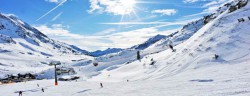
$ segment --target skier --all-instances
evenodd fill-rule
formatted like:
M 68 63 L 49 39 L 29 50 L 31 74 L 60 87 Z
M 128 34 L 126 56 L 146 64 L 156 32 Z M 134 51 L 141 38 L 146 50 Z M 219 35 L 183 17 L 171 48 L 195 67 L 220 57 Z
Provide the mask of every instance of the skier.
M 219 57 L 219 55 L 215 54 L 214 58 L 216 61 Z
M 173 51 L 171 52 L 175 52 L 175 49 L 173 48 L 173 44 L 171 40 L 168 40 L 168 44 L 169 48 Z
M 173 51 L 171 52 L 175 52 L 175 50 L 173 46 L 173 42 L 172 41 L 168 39 L 167 43 L 168 47 Z
M 37 87 L 39 87 L 39 84 L 37 84 Z
M 129 82 L 129 80 L 126 81 Z
M 100 84 L 101 88 L 103 88 L 103 84 L 101 82 Z
M 22 96 L 22 91 L 19 91 L 19 96 Z
M 174 50 L 172 45 L 169 45 L 169 46 L 173 53 L 174 51 L 175 53 L 175 48 Z
M 42 89 L 41 89 L 43 93 L 44 91 L 43 87 Z

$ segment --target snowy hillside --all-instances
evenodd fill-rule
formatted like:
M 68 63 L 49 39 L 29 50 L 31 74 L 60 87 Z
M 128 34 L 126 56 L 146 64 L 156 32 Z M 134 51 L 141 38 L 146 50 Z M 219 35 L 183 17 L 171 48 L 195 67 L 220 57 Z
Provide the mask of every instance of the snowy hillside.
M 196 21 L 198 26 L 190 26 L 190 28 L 186 28 L 189 26 L 184 26 L 184 29 L 181 30 L 181 34 L 178 33 L 168 40 L 172 41 L 175 46 L 176 52 L 172 52 L 171 50 L 166 50 L 161 52 L 148 55 L 142 57 L 141 61 L 134 61 L 129 64 L 124 64 L 124 66 L 118 67 L 112 70 L 104 70 L 101 75 L 94 77 L 93 80 L 118 81 L 122 81 L 125 79 L 136 80 L 157 79 L 161 78 L 165 78 L 179 74 L 186 74 L 186 71 L 200 70 L 198 69 L 202 68 L 206 68 L 210 66 L 215 66 L 215 69 L 218 64 L 222 64 L 230 66 L 230 64 L 249 62 L 250 47 L 248 42 L 249 34 L 248 28 L 250 23 L 248 16 L 250 16 L 250 4 L 244 7 L 233 12 L 229 12 L 229 8 L 225 5 L 217 11 L 219 12 L 212 15 L 215 17 L 203 26 L 203 22 L 200 20 Z M 144 52 L 148 52 L 148 49 L 152 49 L 156 50 L 157 47 L 151 47 L 141 51 Z M 215 54 L 220 55 L 218 60 L 213 59 L 215 56 Z M 238 22 L 239 18 L 243 18 L 246 20 L 243 22 Z M 107 78 L 107 73 L 113 75 L 109 78 Z M 232 6 L 239 2 L 231 2 Z M 181 43 L 178 41 L 181 41 L 176 38 L 182 38 Z M 227 9 L 223 8 L 223 7 L 227 7 Z M 186 31 L 188 33 L 182 33 Z M 190 36 L 189 33 L 193 33 Z M 126 59 L 125 57 L 120 59 Z M 122 76 L 119 74 L 125 74 Z M 198 30 L 197 32 L 194 30 Z M 188 37 L 186 41 L 186 37 Z M 223 12 L 220 11 L 223 10 Z M 154 62 L 154 64 L 151 63 Z
M 248 29 L 249 29 L 250 21 L 247 17 L 250 16 L 250 4 L 240 9 L 233 12 L 229 12 L 229 10 L 224 11 L 219 14 L 212 20 L 205 25 L 195 33 L 190 38 L 178 44 L 178 40 L 176 41 L 176 37 L 172 38 L 173 43 L 177 43 L 177 44 L 174 48 L 178 51 L 174 52 L 167 50 L 157 53 L 145 56 L 141 61 L 135 61 L 129 64 L 120 67 L 113 70 L 108 70 L 102 71 L 102 74 L 91 79 L 94 80 L 117 81 L 124 81 L 125 79 L 134 80 L 160 79 L 167 78 L 175 78 L 175 76 L 184 75 L 191 75 L 189 73 L 196 72 L 196 74 L 202 74 L 198 72 L 200 71 L 207 73 L 212 73 L 206 76 L 193 76 L 196 78 L 207 78 L 209 79 L 214 78 L 218 78 L 215 73 L 213 74 L 214 71 L 221 72 L 221 66 L 227 67 L 230 66 L 235 66 L 235 64 L 244 64 L 250 60 L 250 48 L 248 39 L 250 35 Z M 247 73 L 244 74 L 249 75 L 248 70 L 241 66 L 237 66 L 244 69 L 241 70 Z M 243 22 L 238 22 L 239 18 L 243 18 L 246 20 Z M 215 60 L 215 54 L 219 56 L 219 58 Z M 107 79 L 107 74 L 112 75 Z M 233 69 L 231 69 L 223 69 L 229 71 Z M 214 67 L 213 71 L 209 69 Z M 229 74 L 227 73 L 220 73 L 223 74 Z M 232 4 L 237 4 L 236 2 Z M 154 64 L 151 63 L 154 62 Z
M 1 14 L 0 15 L 0 55 L 1 53 L 0 60 L 0 67 L 1 77 L 7 74 L 14 73 L 16 74 L 20 72 L 34 72 L 36 73 L 43 70 L 48 69 L 49 66 L 47 65 L 50 61 L 54 60 L 58 60 L 64 62 L 69 62 L 73 59 L 80 59 L 85 58 L 90 56 L 81 55 L 78 53 L 81 53 L 77 51 L 72 48 L 67 44 L 59 42 L 49 38 L 38 30 L 24 22 L 12 15 L 8 16 Z M 64 58 L 69 58 L 71 59 L 66 59 Z
M 189 23 L 182 28 L 182 29 L 167 36 L 159 35 L 153 37 L 149 39 L 143 43 L 124 50 L 117 53 L 108 54 L 103 56 L 97 57 L 93 60 L 88 60 L 74 64 L 73 65 L 78 67 L 81 71 L 78 73 L 84 73 L 87 78 L 99 78 L 96 80 L 103 79 L 111 74 L 117 74 L 119 78 L 114 76 L 106 81 L 123 81 L 125 78 L 137 80 L 146 79 L 160 78 L 162 77 L 156 74 L 164 74 L 168 76 L 170 74 L 175 74 L 189 66 L 191 62 L 199 62 L 208 63 L 203 61 L 195 60 L 201 58 L 204 54 L 208 55 L 206 58 L 207 61 L 211 61 L 215 54 L 221 55 L 226 53 L 220 53 L 221 50 L 218 51 L 211 48 L 215 46 L 215 45 L 212 46 L 209 41 L 209 40 L 213 41 L 217 35 L 218 36 L 225 35 L 216 33 L 217 31 L 221 31 L 223 27 L 224 28 L 233 28 L 237 26 L 229 26 L 228 22 L 234 21 L 236 23 L 233 25 L 239 25 L 238 20 L 241 16 L 238 16 L 238 13 L 229 13 L 230 5 L 234 6 L 239 2 L 232 2 L 222 6 L 221 8 L 217 10 L 217 13 L 212 14 L 198 20 Z M 226 21 L 225 26 L 222 26 L 221 23 L 225 19 L 221 19 L 229 14 L 237 14 L 238 18 L 233 17 L 229 19 L 230 21 Z M 173 53 L 168 46 L 170 43 L 175 46 L 174 49 L 178 50 Z M 136 59 L 137 51 L 139 51 L 142 58 L 140 62 Z M 166 71 L 168 72 L 158 70 L 167 70 L 166 67 L 171 65 L 173 69 Z M 243 15 L 246 20 L 248 14 L 244 10 Z M 130 72 L 131 74 L 128 76 L 120 76 L 119 74 L 125 74 Z M 205 35 L 209 33 L 214 34 L 214 36 L 206 37 Z M 98 66 L 94 67 L 92 63 L 98 63 Z M 224 41 L 214 41 L 215 43 L 226 42 Z M 222 30 L 227 32 L 231 32 L 233 30 Z M 144 69 L 136 69 L 141 66 Z M 196 34 L 203 34 L 197 37 Z M 139 73 L 133 72 L 135 71 L 139 71 Z M 126 66 L 131 66 L 127 69 Z M 220 46 L 223 48 L 226 46 Z M 146 73 L 148 74 L 142 75 L 142 74 Z M 243 10 L 242 8 L 238 10 Z
M 140 51 L 141 57 L 148 56 L 146 55 L 157 53 L 167 49 L 166 44 L 167 46 L 168 40 L 166 39 L 170 36 L 158 35 L 157 35 L 150 38 L 146 41 L 144 43 L 133 46 L 133 47 L 121 50 L 118 49 L 118 52 L 116 53 L 107 52 L 110 54 L 106 54 L 102 56 L 96 57 L 92 60 L 86 60 L 74 63 L 73 66 L 78 66 L 75 68 L 82 71 L 78 72 L 79 73 L 85 74 L 86 78 L 90 78 L 93 76 L 95 76 L 101 73 L 101 71 L 106 70 L 112 70 L 124 65 L 128 64 L 137 60 L 136 57 L 137 51 Z M 98 63 L 98 66 L 94 67 L 93 64 L 94 63 Z M 100 51 L 100 53 L 106 52 L 104 51 Z M 109 48 L 108 50 L 106 51 L 109 51 Z M 110 50 L 114 50 L 112 49 L 110 49 Z
M 237 96 L 250 96 L 250 39 L 250 32 L 249 28 L 250 24 L 250 1 L 246 0 L 235 0 L 220 7 L 216 13 L 206 16 L 203 18 L 190 23 L 186 25 L 180 30 L 167 36 L 158 35 L 141 44 L 123 50 L 116 53 L 108 54 L 94 58 L 83 56 L 85 59 L 78 60 L 81 58 L 71 54 L 63 54 L 64 56 L 56 55 L 55 54 L 59 54 L 53 51 L 49 51 L 49 46 L 46 51 L 43 47 L 36 47 L 24 39 L 16 38 L 12 38 L 7 34 L 3 34 L 2 37 L 7 39 L 2 40 L 3 47 L 0 68 L 7 65 L 9 70 L 0 72 L 14 72 L 12 68 L 17 68 L 10 65 L 11 60 L 20 61 L 24 62 L 20 57 L 23 56 L 28 56 L 26 62 L 31 62 L 30 58 L 40 57 L 37 61 L 42 60 L 55 59 L 71 63 L 66 66 L 72 67 L 77 71 L 77 75 L 81 76 L 80 80 L 68 82 L 66 81 L 60 81 L 58 86 L 53 86 L 53 80 L 46 80 L 34 81 L 23 83 L 4 85 L 0 86 L 0 94 L 16 95 L 19 90 L 23 91 L 26 96 L 81 96 L 85 95 L 98 96 L 228 96 L 232 95 Z M 35 52 L 31 51 L 35 56 L 27 55 L 30 50 L 22 51 L 30 47 L 26 47 L 31 45 Z M 31 64 L 27 64 L 24 68 L 46 68 L 45 65 L 35 67 L 26 67 Z M 71 62 L 64 58 L 74 58 L 75 62 Z M 168 44 L 172 44 L 175 51 L 173 51 L 169 48 Z M 40 51 L 46 52 L 47 56 L 41 55 Z M 45 92 L 40 92 L 41 88 L 45 88 Z M 100 88 L 100 82 L 102 82 L 104 87 Z M 40 84 L 41 86 L 37 88 L 36 84 Z M 24 52 L 24 54 L 18 53 L 19 51 Z M 15 58 L 15 59 L 10 60 L 7 58 Z M 50 57 L 48 54 L 54 54 Z M 139 58 L 136 54 L 140 54 Z M 23 48 L 24 44 L 27 46 Z
M 36 46 L 42 46 L 43 48 L 43 44 L 45 44 L 49 45 L 60 52 L 65 53 L 73 53 L 77 54 L 76 50 L 74 50 L 68 45 L 67 44 L 56 41 L 49 38 L 38 30 L 24 22 L 12 15 L 8 16 L 7 16 L 0 14 L 0 23 L 1 29 L 0 31 L 2 38 L 3 36 L 2 41 L 4 41 L 8 43 L 8 38 L 6 41 L 4 38 L 10 37 L 11 41 L 10 39 L 9 42 L 18 43 L 17 40 L 12 40 L 15 39 L 24 39 L 26 42 Z

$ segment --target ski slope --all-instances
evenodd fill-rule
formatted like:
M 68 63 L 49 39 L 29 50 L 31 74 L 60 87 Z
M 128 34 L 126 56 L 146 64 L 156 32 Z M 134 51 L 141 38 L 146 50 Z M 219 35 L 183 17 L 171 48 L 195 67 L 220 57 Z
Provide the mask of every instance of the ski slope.
M 153 80 L 143 80 L 133 81 L 125 82 L 127 81 L 114 82 L 90 81 L 83 81 L 59 82 L 59 86 L 54 86 L 54 80 L 48 80 L 32 81 L 24 83 L 25 82 L 15 84 L 1 85 L 0 88 L 0 93 L 5 96 L 14 96 L 18 95 L 17 91 L 23 91 L 23 96 L 170 96 L 231 96 L 229 95 L 237 96 L 249 96 L 250 92 L 249 81 L 250 66 L 247 61 L 240 63 L 227 65 L 219 64 L 212 66 L 204 68 L 200 68 L 195 70 L 191 70 L 182 74 L 175 75 L 170 78 L 161 79 Z M 99 82 L 102 82 L 104 87 L 100 88 Z M 45 92 L 41 92 L 41 88 L 45 88 Z M 39 87 L 36 85 L 39 84 Z
M 54 82 L 53 79 L 32 81 L 13 84 L 0 85 L 0 93 L 9 96 L 18 95 L 17 91 L 23 91 L 23 96 L 104 96 L 231 96 L 250 96 L 250 39 L 250 29 L 249 31 L 250 21 L 247 16 L 250 16 L 250 1 L 246 1 L 249 3 L 244 7 L 230 13 L 226 6 L 222 7 L 218 12 L 214 14 L 216 18 L 212 19 L 206 24 L 204 26 L 200 26 L 201 23 L 197 23 L 196 30 L 192 30 L 194 28 L 186 27 L 191 30 L 181 30 L 173 36 L 168 36 L 155 42 L 148 47 L 138 51 L 140 51 L 142 59 L 137 61 L 136 57 L 137 49 L 129 48 L 117 53 L 114 53 L 98 57 L 86 59 L 68 64 L 68 66 L 74 67 L 82 79 L 75 81 L 59 81 L 59 86 L 53 86 Z M 173 52 L 166 46 L 171 40 L 177 52 Z M 241 18 L 245 18 L 245 22 L 237 22 Z M 100 82 L 103 83 L 104 88 L 100 88 Z M 215 54 L 219 55 L 218 59 L 214 59 Z M 238 1 L 233 1 L 232 5 L 237 4 Z M 94 62 L 98 63 L 98 66 L 93 66 Z M 41 92 L 41 88 L 45 88 L 45 92 Z M 37 84 L 41 85 L 38 88 Z M 200 20 L 195 22 L 201 22 Z

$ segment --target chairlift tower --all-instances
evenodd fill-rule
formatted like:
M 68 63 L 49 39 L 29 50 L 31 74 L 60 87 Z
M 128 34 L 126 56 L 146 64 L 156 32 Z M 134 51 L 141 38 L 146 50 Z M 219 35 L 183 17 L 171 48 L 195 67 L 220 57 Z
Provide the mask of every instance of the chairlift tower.
M 61 65 L 61 62 L 57 61 L 52 61 L 52 63 L 51 61 L 49 65 L 52 66 L 54 65 L 55 71 L 55 86 L 57 86 L 58 85 L 57 76 L 56 66 L 59 65 Z

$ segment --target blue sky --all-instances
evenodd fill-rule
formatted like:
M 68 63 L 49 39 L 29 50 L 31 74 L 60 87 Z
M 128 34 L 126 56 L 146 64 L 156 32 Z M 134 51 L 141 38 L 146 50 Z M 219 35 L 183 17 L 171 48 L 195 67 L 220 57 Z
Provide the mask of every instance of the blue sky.
M 99 49 L 105 49 L 110 47 L 123 48 L 127 48 L 140 43 L 157 34 L 164 34 L 166 35 L 181 28 L 185 24 L 189 22 L 200 18 L 203 16 L 213 12 L 221 5 L 229 0 L 1 0 L 0 12 L 6 14 L 12 14 L 18 17 L 29 24 L 35 27 L 50 37 L 57 40 L 71 44 L 76 45 L 83 49 L 89 50 L 91 51 Z

